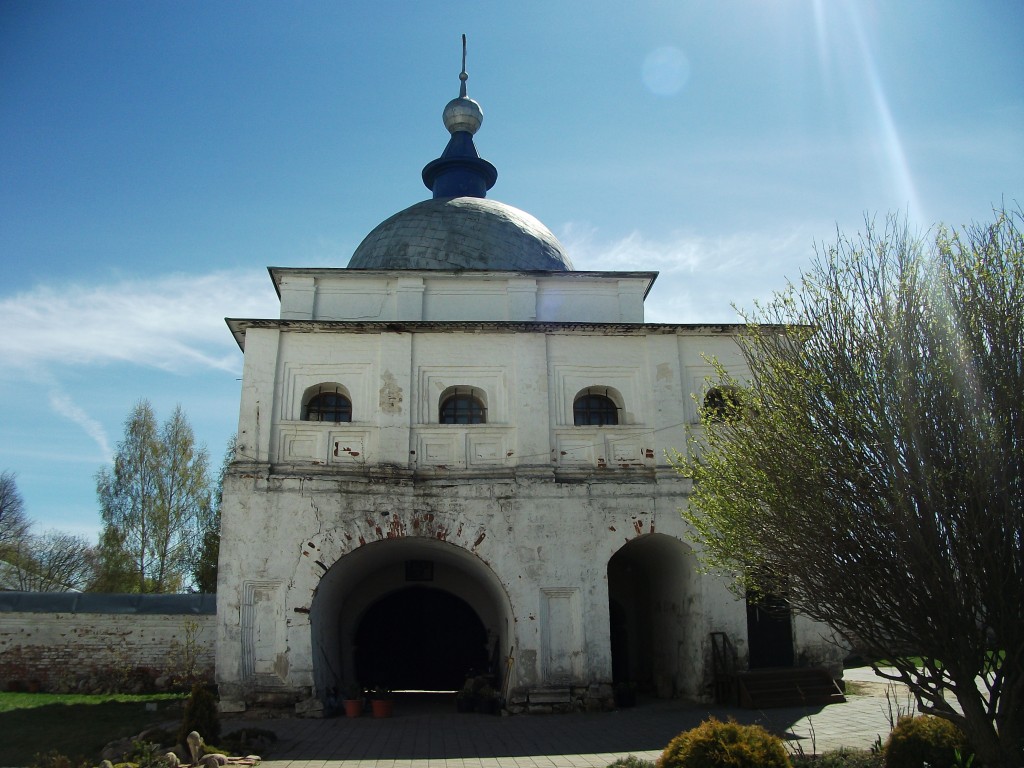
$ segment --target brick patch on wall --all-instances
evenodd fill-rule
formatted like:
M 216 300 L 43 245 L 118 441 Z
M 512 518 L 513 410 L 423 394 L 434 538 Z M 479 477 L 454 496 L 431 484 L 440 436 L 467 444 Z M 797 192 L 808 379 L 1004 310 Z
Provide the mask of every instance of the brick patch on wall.
M 5 612 L 0 623 L 0 685 L 5 690 L 41 690 L 55 692 L 141 692 L 187 687 L 190 679 L 213 678 L 216 617 L 212 614 L 130 614 Z

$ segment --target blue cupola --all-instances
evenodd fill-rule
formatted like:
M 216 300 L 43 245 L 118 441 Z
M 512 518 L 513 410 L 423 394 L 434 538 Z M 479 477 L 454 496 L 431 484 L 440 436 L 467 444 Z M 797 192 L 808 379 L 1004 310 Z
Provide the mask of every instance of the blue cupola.
M 433 198 L 471 197 L 485 198 L 487 191 L 496 183 L 497 171 L 493 165 L 479 156 L 473 141 L 473 136 L 482 125 L 483 113 L 479 104 L 467 96 L 466 47 L 466 36 L 462 35 L 463 53 L 460 90 L 459 97 L 450 101 L 443 110 L 443 123 L 452 136 L 441 156 L 427 164 L 422 171 L 423 182 L 433 193 Z

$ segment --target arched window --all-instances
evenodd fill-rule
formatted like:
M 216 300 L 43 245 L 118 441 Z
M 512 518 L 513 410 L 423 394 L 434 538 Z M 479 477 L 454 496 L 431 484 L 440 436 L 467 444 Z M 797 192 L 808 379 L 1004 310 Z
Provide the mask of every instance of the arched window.
M 741 413 L 741 406 L 737 388 L 729 385 L 723 385 L 710 388 L 706 393 L 703 400 L 703 411 L 711 421 L 719 422 L 732 421 L 739 417 Z
M 446 424 L 479 424 L 486 423 L 486 407 L 478 390 L 470 387 L 460 388 L 449 388 L 442 394 L 439 411 L 439 423 Z
M 329 389 L 318 387 L 308 399 L 303 407 L 303 420 L 321 422 L 332 422 L 339 423 L 352 421 L 352 404 L 348 396 L 336 387 Z
M 615 402 L 609 395 L 608 391 L 595 391 L 591 389 L 578 394 L 574 400 L 573 409 L 574 426 L 594 426 L 615 425 L 619 424 L 618 413 L 619 409 Z

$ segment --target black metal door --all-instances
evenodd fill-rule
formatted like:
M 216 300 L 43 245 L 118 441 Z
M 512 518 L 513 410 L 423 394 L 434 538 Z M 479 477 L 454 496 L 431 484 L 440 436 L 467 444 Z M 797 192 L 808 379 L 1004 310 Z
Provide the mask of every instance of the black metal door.
M 746 602 L 749 656 L 749 669 L 794 666 L 794 653 L 791 614 L 788 602 L 779 596 L 772 595 L 762 596 L 754 602 L 749 594 Z

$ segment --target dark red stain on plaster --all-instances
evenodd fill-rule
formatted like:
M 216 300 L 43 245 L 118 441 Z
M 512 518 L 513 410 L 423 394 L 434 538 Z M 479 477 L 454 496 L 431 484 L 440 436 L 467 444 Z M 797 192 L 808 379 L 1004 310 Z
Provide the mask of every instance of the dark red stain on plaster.
M 486 537 L 486 532 L 482 531 L 475 541 L 474 543 L 474 547 L 479 546 Z
M 609 526 L 609 530 L 613 532 L 614 532 L 618 529 L 615 528 L 615 526 Z
M 388 527 L 387 539 L 403 537 L 406 535 L 405 526 L 396 513 L 391 518 Z

